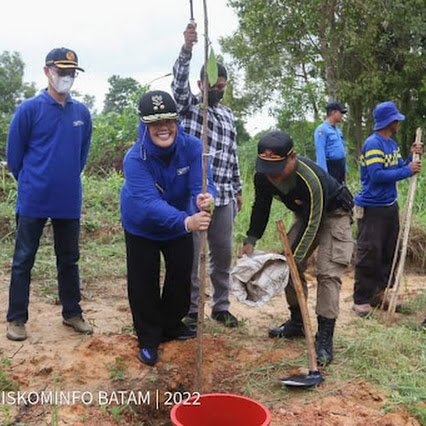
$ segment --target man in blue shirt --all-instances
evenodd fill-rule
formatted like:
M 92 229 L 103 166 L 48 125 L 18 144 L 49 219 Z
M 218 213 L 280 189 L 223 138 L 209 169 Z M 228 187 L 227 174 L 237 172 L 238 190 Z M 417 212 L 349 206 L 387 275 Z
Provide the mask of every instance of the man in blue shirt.
M 72 327 L 75 331 L 90 335 L 94 328 L 83 319 L 80 304 L 80 288 L 78 264 L 79 254 L 79 234 L 82 194 L 80 175 L 85 165 L 89 150 L 92 128 L 90 113 L 84 105 L 72 99 L 69 93 L 78 70 L 85 71 L 78 66 L 78 58 L 74 51 L 66 48 L 57 48 L 49 52 L 45 61 L 44 72 L 48 80 L 48 87 L 39 95 L 23 102 L 17 109 L 10 125 L 7 146 L 7 159 L 9 168 L 18 183 L 18 193 L 16 205 L 17 231 L 12 267 L 9 298 L 7 337 L 11 340 L 19 341 L 27 339 L 26 325 L 28 318 L 29 292 L 32 269 L 44 226 L 50 217 L 52 223 L 57 264 L 58 292 L 62 307 L 63 324 Z
M 327 118 L 322 124 L 317 127 L 314 134 L 316 151 L 316 161 L 321 167 L 335 178 L 338 182 L 344 184 L 347 171 L 345 143 L 342 132 L 336 125 L 342 122 L 343 115 L 348 111 L 338 102 L 331 102 L 326 106 Z
M 408 159 L 406 163 L 402 158 L 397 143 L 390 138 L 397 132 L 400 121 L 405 119 L 404 115 L 400 114 L 394 102 L 384 102 L 376 106 L 373 115 L 375 123 L 374 129 L 375 133 L 367 138 L 363 146 L 360 160 L 362 189 L 355 199 L 358 222 L 357 253 L 355 268 L 354 303 L 353 310 L 360 316 L 365 316 L 372 312 L 374 306 L 378 306 L 382 302 L 384 290 L 388 283 L 399 232 L 399 219 L 396 182 L 420 172 L 421 168 L 421 162 Z M 423 144 L 412 144 L 411 153 L 423 154 Z

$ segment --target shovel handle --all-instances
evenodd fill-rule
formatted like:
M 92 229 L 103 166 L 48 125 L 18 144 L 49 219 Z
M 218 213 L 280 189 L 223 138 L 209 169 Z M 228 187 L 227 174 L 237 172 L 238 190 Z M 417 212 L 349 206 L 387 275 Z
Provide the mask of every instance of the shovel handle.
M 298 270 L 291 248 L 285 228 L 284 224 L 282 220 L 277 220 L 277 226 L 284 252 L 288 262 L 291 276 L 297 297 L 302 316 L 308 353 L 310 371 L 318 371 L 318 367 L 313 336 L 309 314 L 306 300 Z

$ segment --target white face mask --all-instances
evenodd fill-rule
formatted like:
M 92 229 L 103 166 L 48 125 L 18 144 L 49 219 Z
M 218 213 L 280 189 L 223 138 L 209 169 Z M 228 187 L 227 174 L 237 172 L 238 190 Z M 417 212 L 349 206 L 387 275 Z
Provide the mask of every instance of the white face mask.
M 74 82 L 74 77 L 68 76 L 63 76 L 61 77 L 55 74 L 50 70 L 49 69 L 51 78 L 50 82 L 57 93 L 62 94 L 68 94 Z

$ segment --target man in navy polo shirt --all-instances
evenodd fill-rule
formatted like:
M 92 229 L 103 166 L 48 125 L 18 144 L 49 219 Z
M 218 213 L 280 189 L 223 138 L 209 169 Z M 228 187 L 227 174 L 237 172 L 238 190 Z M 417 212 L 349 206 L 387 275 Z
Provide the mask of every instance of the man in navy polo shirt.
M 63 323 L 78 332 L 88 334 L 93 332 L 92 326 L 83 319 L 80 304 L 80 286 L 78 265 L 79 253 L 79 235 L 82 194 L 80 175 L 85 165 L 89 150 L 92 128 L 90 113 L 84 105 L 72 99 L 69 93 L 78 70 L 85 71 L 78 66 L 78 59 L 75 52 L 66 48 L 57 48 L 49 52 L 45 61 L 44 72 L 48 81 L 48 87 L 39 95 L 23 102 L 17 109 L 10 125 L 7 146 L 7 160 L 9 168 L 18 183 L 18 193 L 16 205 L 17 231 L 12 267 L 9 298 L 7 337 L 11 340 L 21 341 L 27 339 L 26 325 L 28 318 L 29 293 L 32 268 L 46 221 L 50 218 L 52 223 L 57 264 L 58 293 L 62 306 Z
M 340 183 L 345 183 L 347 171 L 345 142 L 341 130 L 335 125 L 342 122 L 343 116 L 347 111 L 339 102 L 331 102 L 326 107 L 327 118 L 323 123 L 316 128 L 314 135 L 316 151 L 316 162 L 326 171 L 330 174 Z

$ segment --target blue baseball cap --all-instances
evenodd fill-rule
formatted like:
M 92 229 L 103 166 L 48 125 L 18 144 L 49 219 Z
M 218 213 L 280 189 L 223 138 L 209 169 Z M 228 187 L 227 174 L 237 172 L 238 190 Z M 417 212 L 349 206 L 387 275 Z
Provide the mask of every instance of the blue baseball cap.
M 343 107 L 341 103 L 334 101 L 336 102 L 331 102 L 326 105 L 326 109 L 327 113 L 331 111 L 339 111 L 343 114 L 347 113 L 347 109 Z
M 76 53 L 72 50 L 67 48 L 62 47 L 60 48 L 56 48 L 50 51 L 47 55 L 45 61 L 45 65 L 49 67 L 49 66 L 53 66 L 62 69 L 76 69 L 84 72 L 84 69 L 78 66 L 78 58 Z
M 401 121 L 405 119 L 404 115 L 400 114 L 394 102 L 389 101 L 378 104 L 373 111 L 373 115 L 375 123 L 374 130 L 379 130 L 384 128 L 394 121 Z

